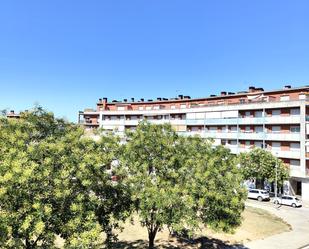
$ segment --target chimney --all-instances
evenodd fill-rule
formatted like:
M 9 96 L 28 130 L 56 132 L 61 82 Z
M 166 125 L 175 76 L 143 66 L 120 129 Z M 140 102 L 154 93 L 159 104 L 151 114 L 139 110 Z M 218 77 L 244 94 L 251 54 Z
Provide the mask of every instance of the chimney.
M 291 85 L 286 85 L 285 84 L 284 89 L 291 89 Z
M 124 102 L 127 102 L 127 99 L 123 99 Z
M 10 114 L 14 114 L 14 110 L 12 110 L 11 109 Z
M 191 99 L 191 97 L 189 96 L 185 96 L 182 98 L 187 99 Z
M 177 96 L 181 99 L 183 99 L 183 95 L 179 95 Z
M 117 100 L 113 100 L 112 102 L 119 102 Z
M 134 98 L 131 98 L 131 102 L 134 102 Z
M 141 98 L 140 101 L 143 102 L 144 102 L 144 98 Z
M 228 92 L 228 95 L 234 95 L 236 93 L 232 92 Z
M 254 92 L 255 91 L 255 87 L 253 86 L 249 86 L 249 92 Z
M 228 93 L 226 91 L 221 91 L 221 96 L 224 96 Z
M 169 99 L 167 98 L 163 98 L 164 101 L 165 99 L 165 101 Z
M 103 99 L 103 102 L 107 102 L 107 98 L 105 96 Z
M 99 102 L 101 103 L 102 102 L 102 98 L 99 98 Z
M 256 91 L 264 91 L 264 89 L 262 88 L 255 88 Z
M 211 93 L 210 97 L 216 97 L 216 95 L 212 94 Z
M 148 102 L 152 102 L 153 100 L 152 99 L 148 99 Z
M 157 97 L 157 100 L 160 101 L 163 99 L 161 97 Z

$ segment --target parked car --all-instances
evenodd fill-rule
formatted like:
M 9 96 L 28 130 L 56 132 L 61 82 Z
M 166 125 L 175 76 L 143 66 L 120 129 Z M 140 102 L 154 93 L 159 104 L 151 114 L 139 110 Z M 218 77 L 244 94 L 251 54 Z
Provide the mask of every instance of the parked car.
M 248 198 L 255 199 L 259 200 L 257 201 L 270 200 L 270 197 L 268 192 L 264 190 L 260 189 L 249 189 L 248 192 Z
M 287 195 L 283 195 L 280 197 L 278 197 L 274 199 L 274 202 L 275 204 L 286 205 L 296 208 L 297 207 L 301 207 L 302 205 L 302 204 L 301 200 L 294 196 Z

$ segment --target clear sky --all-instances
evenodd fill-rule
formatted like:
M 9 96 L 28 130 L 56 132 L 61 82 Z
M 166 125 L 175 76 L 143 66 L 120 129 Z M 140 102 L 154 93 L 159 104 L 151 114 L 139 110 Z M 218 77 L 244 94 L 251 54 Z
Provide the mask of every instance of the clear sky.
M 9 0 L 0 2 L 0 109 L 9 108 L 17 111 L 30 108 L 36 102 L 55 113 L 58 117 L 65 117 L 76 122 L 78 111 L 88 107 L 94 107 L 98 98 L 106 97 L 110 99 L 172 97 L 179 93 L 199 98 L 224 91 L 241 91 L 252 85 L 269 89 L 276 89 L 288 84 L 295 86 L 309 85 L 309 0 L 303 0 L 181 0 L 35 0 Z

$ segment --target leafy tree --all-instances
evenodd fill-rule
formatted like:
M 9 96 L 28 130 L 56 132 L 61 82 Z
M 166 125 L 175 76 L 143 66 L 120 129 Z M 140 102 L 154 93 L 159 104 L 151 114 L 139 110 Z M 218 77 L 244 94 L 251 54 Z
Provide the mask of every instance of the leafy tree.
M 241 153 L 239 156 L 239 161 L 241 172 L 245 180 L 246 179 L 251 179 L 255 178 L 263 184 L 266 178 L 269 182 L 275 182 L 276 172 L 276 164 L 277 166 L 277 172 L 278 186 L 282 186 L 284 181 L 288 179 L 289 175 L 288 168 L 284 165 L 282 161 L 276 157 L 270 152 L 260 148 L 256 148 L 246 153 Z
M 224 147 L 213 148 L 210 141 L 195 137 L 186 138 L 178 136 L 169 124 L 159 125 L 151 125 L 147 123 L 141 123 L 134 132 L 127 132 L 127 142 L 124 146 L 119 174 L 124 182 L 130 189 L 135 206 L 140 218 L 141 224 L 147 228 L 149 241 L 149 248 L 154 248 L 154 241 L 157 233 L 166 225 L 172 230 L 178 232 L 185 228 L 192 232 L 202 223 L 216 229 L 228 231 L 239 225 L 241 221 L 241 213 L 244 207 L 245 191 L 241 186 L 241 178 L 237 169 L 234 157 Z
M 60 235 L 65 241 L 65 248 L 101 248 L 103 242 L 101 234 L 103 230 L 110 233 L 112 228 L 117 227 L 117 219 L 124 219 L 126 207 L 124 205 L 129 199 L 126 191 L 121 184 L 114 184 L 107 170 L 113 160 L 117 157 L 119 141 L 113 136 L 103 136 L 98 142 L 84 136 L 84 131 L 77 126 L 60 119 L 54 118 L 53 114 L 47 112 L 40 107 L 28 112 L 24 112 L 19 120 L 0 118 L 0 248 L 53 248 L 56 235 Z

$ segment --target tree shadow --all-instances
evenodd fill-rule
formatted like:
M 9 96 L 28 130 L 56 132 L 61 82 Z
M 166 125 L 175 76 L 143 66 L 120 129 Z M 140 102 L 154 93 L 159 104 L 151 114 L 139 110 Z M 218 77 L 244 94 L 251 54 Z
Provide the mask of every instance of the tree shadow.
M 217 239 L 205 237 L 201 237 L 194 239 L 190 239 L 183 237 L 178 237 L 177 235 L 176 242 L 172 240 L 161 242 L 163 241 L 156 241 L 156 249 L 181 249 L 185 248 L 200 249 L 249 249 L 241 244 L 228 244 L 223 241 Z M 112 248 L 119 249 L 143 249 L 148 247 L 148 240 L 136 240 L 134 241 L 119 241 L 114 244 Z

